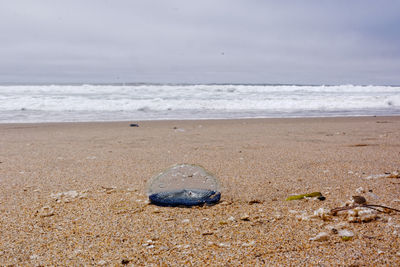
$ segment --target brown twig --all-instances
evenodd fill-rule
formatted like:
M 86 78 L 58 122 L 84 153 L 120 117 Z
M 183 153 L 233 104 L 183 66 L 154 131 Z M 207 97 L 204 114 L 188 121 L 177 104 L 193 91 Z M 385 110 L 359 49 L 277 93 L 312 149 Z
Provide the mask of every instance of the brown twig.
M 357 207 L 361 207 L 358 205 L 356 206 L 350 206 L 338 207 L 331 210 L 331 213 L 334 215 L 336 215 L 336 213 L 342 211 L 349 210 L 353 209 Z
M 381 205 L 371 204 L 360 204 L 362 205 L 357 205 L 340 207 L 332 209 L 331 212 L 334 215 L 338 214 L 336 213 L 341 211 L 350 210 L 359 207 L 363 207 L 368 208 L 379 211 L 380 212 L 386 212 L 375 208 L 378 208 L 376 207 L 392 210 L 398 212 L 400 212 L 400 210 L 396 209 Z
M 368 204 L 365 206 L 372 207 L 378 207 L 387 209 L 392 210 L 398 212 L 400 212 L 400 210 L 393 208 L 381 205 L 372 204 Z

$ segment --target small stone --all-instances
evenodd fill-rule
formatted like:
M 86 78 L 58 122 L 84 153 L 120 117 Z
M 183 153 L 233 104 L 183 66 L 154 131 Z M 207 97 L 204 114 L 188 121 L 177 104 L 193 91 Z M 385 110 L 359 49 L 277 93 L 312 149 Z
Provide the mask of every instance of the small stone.
M 110 194 L 116 191 L 116 187 L 112 186 L 113 187 L 107 187 L 101 186 L 102 189 L 99 191 L 104 192 L 106 192 L 104 193 Z
M 155 214 L 160 213 L 161 213 L 160 209 L 157 208 L 153 210 L 153 213 L 157 213 Z
M 319 234 L 312 238 L 310 238 L 310 241 L 327 241 L 329 238 L 329 234 L 325 232 L 320 232 Z
M 34 254 L 32 254 L 29 258 L 32 260 L 36 260 L 40 257 L 38 255 Z
M 352 196 L 354 203 L 359 204 L 365 204 L 367 202 L 365 198 L 366 197 L 360 196 Z
M 190 223 L 190 220 L 189 219 L 186 219 L 182 220 L 182 223 Z
M 253 241 L 246 243 L 242 243 L 242 245 L 240 246 L 245 247 L 249 247 L 254 245 L 255 243 L 255 241 Z
M 230 216 L 227 220 L 230 222 L 234 222 L 237 220 L 232 216 Z
M 349 225 L 345 222 L 341 222 L 341 223 L 333 225 L 328 225 L 324 227 L 329 230 L 334 234 L 338 234 L 338 230 L 342 229 L 347 226 Z
M 343 241 L 347 241 L 352 239 L 354 237 L 354 233 L 352 231 L 345 229 L 337 231 L 339 236 L 340 236 Z
M 41 208 L 39 212 L 39 216 L 42 217 L 49 217 L 54 215 L 54 211 L 51 207 L 47 206 L 45 206 Z
M 250 216 L 248 214 L 244 214 L 239 218 L 243 221 L 250 221 Z
M 363 187 L 360 187 L 358 188 L 354 191 L 358 194 L 366 193 L 365 192 L 365 191 Z
M 296 218 L 300 221 L 308 221 L 310 220 L 312 216 L 307 215 L 305 212 L 299 215 L 296 215 Z
M 126 259 L 122 259 L 121 262 L 122 265 L 126 265 L 129 264 L 130 260 Z
M 206 231 L 202 233 L 203 236 L 207 235 L 211 235 L 215 234 L 211 231 Z
M 108 263 L 104 260 L 101 260 L 97 262 L 97 264 L 102 266 L 107 264 Z
M 57 201 L 57 202 L 61 202 L 62 201 L 67 203 L 72 201 L 71 200 L 76 198 L 81 195 L 80 194 L 80 193 L 74 190 L 72 190 L 70 191 L 63 192 L 57 193 L 51 193 L 51 195 L 49 195 Z M 85 197 L 86 197 L 86 194 L 82 195 Z
M 220 243 L 219 242 L 218 247 L 225 248 L 230 247 L 230 244 L 228 243 Z

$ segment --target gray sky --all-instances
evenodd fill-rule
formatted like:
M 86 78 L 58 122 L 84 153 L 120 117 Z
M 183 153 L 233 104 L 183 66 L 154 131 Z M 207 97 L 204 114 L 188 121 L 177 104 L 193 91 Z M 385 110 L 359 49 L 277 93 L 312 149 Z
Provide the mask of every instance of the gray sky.
M 85 83 L 120 82 L 223 83 L 289 83 L 312 84 L 400 84 L 400 1 L 394 0 L 331 0 L 277 1 L 257 0 L 93 0 L 0 0 L 0 83 Z

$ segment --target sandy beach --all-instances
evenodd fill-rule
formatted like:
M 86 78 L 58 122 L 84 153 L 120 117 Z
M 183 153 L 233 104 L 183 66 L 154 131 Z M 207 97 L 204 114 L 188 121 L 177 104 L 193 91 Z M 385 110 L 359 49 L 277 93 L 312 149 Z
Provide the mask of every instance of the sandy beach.
M 346 211 L 333 216 L 326 211 L 343 206 L 355 195 L 364 196 L 368 202 L 400 209 L 400 179 L 394 176 L 400 168 L 400 117 L 359 117 L 351 118 L 248 119 L 244 120 L 154 121 L 97 123 L 0 124 L 0 265 L 46 265 L 72 266 L 81 265 L 165 265 L 226 266 L 249 265 L 303 265 L 400 266 L 400 213 L 372 211 L 368 220 L 362 221 L 361 217 Z M 149 204 L 146 192 L 147 182 L 152 176 L 177 163 L 191 163 L 200 165 L 215 175 L 221 183 L 221 202 L 213 206 L 186 208 L 157 207 Z M 284 201 L 288 196 L 320 191 L 326 200 L 310 199 Z M 354 235 L 345 239 L 338 233 L 344 229 Z M 140 127 L 130 127 L 129 123 L 138 123 Z

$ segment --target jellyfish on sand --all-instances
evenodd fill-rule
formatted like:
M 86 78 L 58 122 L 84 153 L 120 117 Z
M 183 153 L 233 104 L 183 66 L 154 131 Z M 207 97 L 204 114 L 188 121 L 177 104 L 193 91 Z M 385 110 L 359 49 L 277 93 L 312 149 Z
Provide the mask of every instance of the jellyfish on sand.
M 222 194 L 219 191 L 219 185 L 217 179 L 203 168 L 199 166 L 190 164 L 178 164 L 169 168 L 152 178 L 149 183 L 148 193 L 151 203 L 160 206 L 197 206 L 206 204 L 211 205 L 218 203 Z

